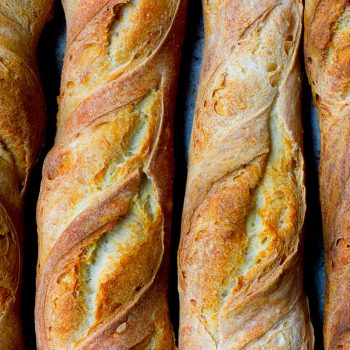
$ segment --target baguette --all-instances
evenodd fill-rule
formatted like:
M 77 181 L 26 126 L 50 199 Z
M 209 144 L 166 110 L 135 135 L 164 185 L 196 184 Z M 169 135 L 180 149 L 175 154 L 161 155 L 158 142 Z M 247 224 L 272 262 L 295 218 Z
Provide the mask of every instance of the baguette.
M 205 52 L 191 141 L 188 179 L 183 214 L 181 239 L 178 259 L 179 269 L 180 317 L 180 349 L 228 349 L 313 349 L 314 340 L 307 300 L 303 290 L 302 256 L 301 247 L 305 208 L 304 165 L 302 153 L 301 100 L 300 65 L 298 51 L 302 28 L 302 2 L 297 0 L 225 0 L 203 1 L 205 21 Z
M 172 120 L 180 51 L 185 19 L 185 0 L 79 0 L 63 0 L 67 23 L 67 47 L 63 69 L 57 121 L 58 128 L 55 144 L 45 160 L 37 216 L 39 239 L 39 251 L 36 308 L 36 324 L 38 350 L 81 349 L 175 349 L 174 336 L 168 315 L 167 296 L 167 263 L 169 256 L 169 236 L 172 202 L 173 146 Z
M 0 350 L 18 350 L 24 348 L 21 330 L 20 313 L 20 291 L 22 263 L 23 221 L 23 198 L 26 188 L 29 173 L 35 162 L 42 144 L 45 118 L 45 107 L 36 64 L 36 49 L 39 36 L 48 17 L 52 6 L 52 1 L 29 0 L 24 3 L 22 0 L 0 0 L 0 7 Z
M 350 2 L 346 0 L 317 1 L 307 0 L 305 12 L 305 64 L 312 90 L 313 97 L 318 110 L 321 135 L 321 149 L 319 174 L 320 186 L 320 196 L 323 224 L 326 274 L 325 310 L 324 323 L 324 337 L 325 349 L 350 349 L 350 304 L 349 300 L 350 288 L 350 217 L 349 213 L 350 207 L 350 97 L 349 93 L 350 79 Z

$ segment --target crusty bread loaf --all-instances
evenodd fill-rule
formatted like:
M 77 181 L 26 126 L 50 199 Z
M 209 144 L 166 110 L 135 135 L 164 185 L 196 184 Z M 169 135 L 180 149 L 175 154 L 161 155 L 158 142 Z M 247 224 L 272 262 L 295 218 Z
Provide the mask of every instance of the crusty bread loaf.
M 37 42 L 43 26 L 48 18 L 53 1 L 43 0 L 0 0 L 0 7 L 0 350 L 18 350 L 23 348 L 19 310 L 19 304 L 22 246 L 23 232 L 22 201 L 26 186 L 29 172 L 35 161 L 43 141 L 43 129 L 45 118 L 45 109 L 43 96 L 39 81 L 37 68 L 35 63 Z
M 315 103 L 318 109 L 321 135 L 320 180 L 320 196 L 323 221 L 326 275 L 325 312 L 324 333 L 325 349 L 350 349 L 350 222 L 350 112 L 350 0 L 307 0 L 305 12 L 305 63 Z
M 181 0 L 95 0 L 63 1 L 67 22 L 67 45 L 59 100 L 58 129 L 54 147 L 46 158 L 37 213 L 39 237 L 39 253 L 36 310 L 36 326 L 38 349 L 136 349 L 174 349 L 174 337 L 168 315 L 167 296 L 167 267 L 171 208 L 172 204 L 173 139 L 172 122 L 180 49 L 185 16 L 185 1 Z
M 300 65 L 298 53 L 302 28 L 302 2 L 298 0 L 211 0 L 203 2 L 205 21 L 205 52 L 190 149 L 189 170 L 183 216 L 181 241 L 179 251 L 180 335 L 180 350 L 211 349 L 231 350 L 242 349 L 312 349 L 314 341 L 312 326 L 309 318 L 308 303 L 303 291 L 302 254 L 300 249 L 305 210 L 304 168 L 302 152 L 302 135 L 300 101 Z

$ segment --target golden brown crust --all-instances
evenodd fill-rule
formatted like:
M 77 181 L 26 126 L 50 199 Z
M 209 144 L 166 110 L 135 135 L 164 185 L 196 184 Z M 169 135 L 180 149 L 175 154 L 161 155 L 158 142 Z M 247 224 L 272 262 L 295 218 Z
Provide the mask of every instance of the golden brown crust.
M 36 310 L 36 326 L 38 349 L 175 349 L 174 337 L 168 315 L 167 296 L 167 270 L 172 190 L 173 147 L 172 142 L 172 120 L 180 51 L 185 15 L 185 0 L 94 0 L 65 0 L 63 3 L 67 20 L 67 45 L 59 100 L 58 129 L 55 144 L 45 160 L 41 190 L 37 211 L 39 238 L 39 253 Z
M 302 284 L 301 238 L 305 212 L 304 172 L 301 145 L 302 135 L 300 105 L 300 63 L 298 57 L 302 23 L 302 2 L 295 0 L 248 0 L 209 0 L 203 2 L 205 17 L 205 52 L 190 150 L 189 171 L 182 223 L 182 234 L 179 252 L 180 332 L 179 349 L 312 349 L 314 340 L 307 303 Z
M 350 2 L 346 0 L 323 1 L 307 0 L 305 12 L 305 64 L 315 103 L 318 109 L 321 135 L 320 182 L 320 195 L 322 212 L 326 266 L 326 283 L 324 337 L 326 349 L 350 349 L 350 305 L 349 301 L 350 285 L 350 269 L 349 265 L 350 253 L 350 218 L 349 214 L 350 206 L 350 109 L 349 105 L 350 99 L 349 91 L 350 85 Z
M 52 1 L 29 0 L 24 4 L 22 0 L 0 1 L 0 350 L 17 350 L 23 348 L 23 344 L 19 314 L 19 298 L 21 266 L 21 248 L 23 231 L 22 216 L 22 201 L 27 181 L 28 174 L 35 161 L 42 143 L 45 114 L 44 100 L 39 81 L 35 60 L 37 42 L 42 29 L 49 16 L 52 5 Z

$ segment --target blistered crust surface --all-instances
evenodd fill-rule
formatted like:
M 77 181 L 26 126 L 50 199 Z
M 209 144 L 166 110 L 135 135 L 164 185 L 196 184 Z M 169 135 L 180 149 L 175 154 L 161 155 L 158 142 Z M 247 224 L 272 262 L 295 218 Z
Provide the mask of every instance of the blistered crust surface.
M 172 143 L 172 122 L 180 49 L 185 13 L 185 0 L 73 1 L 63 1 L 67 20 L 67 45 L 59 99 L 58 128 L 55 144 L 45 160 L 41 190 L 37 211 L 39 238 L 38 284 L 36 307 L 36 328 L 39 349 L 175 349 L 174 336 L 169 320 L 167 302 L 167 267 L 172 189 L 173 148 Z
M 305 64 L 315 103 L 318 109 L 321 135 L 320 180 L 320 194 L 324 235 L 324 242 L 326 262 L 326 282 L 324 336 L 326 349 L 350 349 L 350 305 L 349 301 L 350 285 L 350 269 L 349 265 L 350 251 L 350 221 L 349 217 L 350 203 L 350 106 L 350 1 L 316 1 L 306 0 L 305 21 Z
M 182 225 L 182 235 L 179 251 L 180 349 L 312 349 L 314 340 L 307 302 L 302 284 L 301 238 L 305 212 L 304 168 L 301 147 L 300 78 L 298 53 L 302 23 L 302 2 L 289 0 L 251 1 L 209 1 L 204 1 L 206 39 L 204 59 L 191 142 L 189 170 Z

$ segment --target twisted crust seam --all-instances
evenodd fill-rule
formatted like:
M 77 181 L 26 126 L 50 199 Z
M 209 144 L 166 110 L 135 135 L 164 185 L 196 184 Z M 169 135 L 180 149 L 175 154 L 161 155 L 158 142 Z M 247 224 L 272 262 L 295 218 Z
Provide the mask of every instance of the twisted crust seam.
M 36 304 L 36 329 L 39 349 L 131 349 L 146 348 L 175 349 L 174 338 L 169 319 L 167 301 L 167 274 L 171 209 L 173 156 L 172 135 L 172 115 L 185 13 L 186 1 L 142 0 L 81 2 L 65 1 L 64 6 L 67 20 L 68 46 L 66 52 L 59 99 L 58 128 L 55 144 L 45 161 L 41 191 L 37 211 L 39 238 L 38 284 Z
M 302 231 L 305 211 L 304 163 L 301 151 L 300 74 L 298 52 L 301 34 L 302 4 L 298 1 L 206 1 L 204 7 L 206 36 L 204 59 L 191 141 L 189 170 L 182 223 L 182 231 L 179 254 L 180 332 L 180 349 L 262 349 L 268 348 L 312 349 L 314 341 L 307 303 L 302 284 L 301 253 Z

